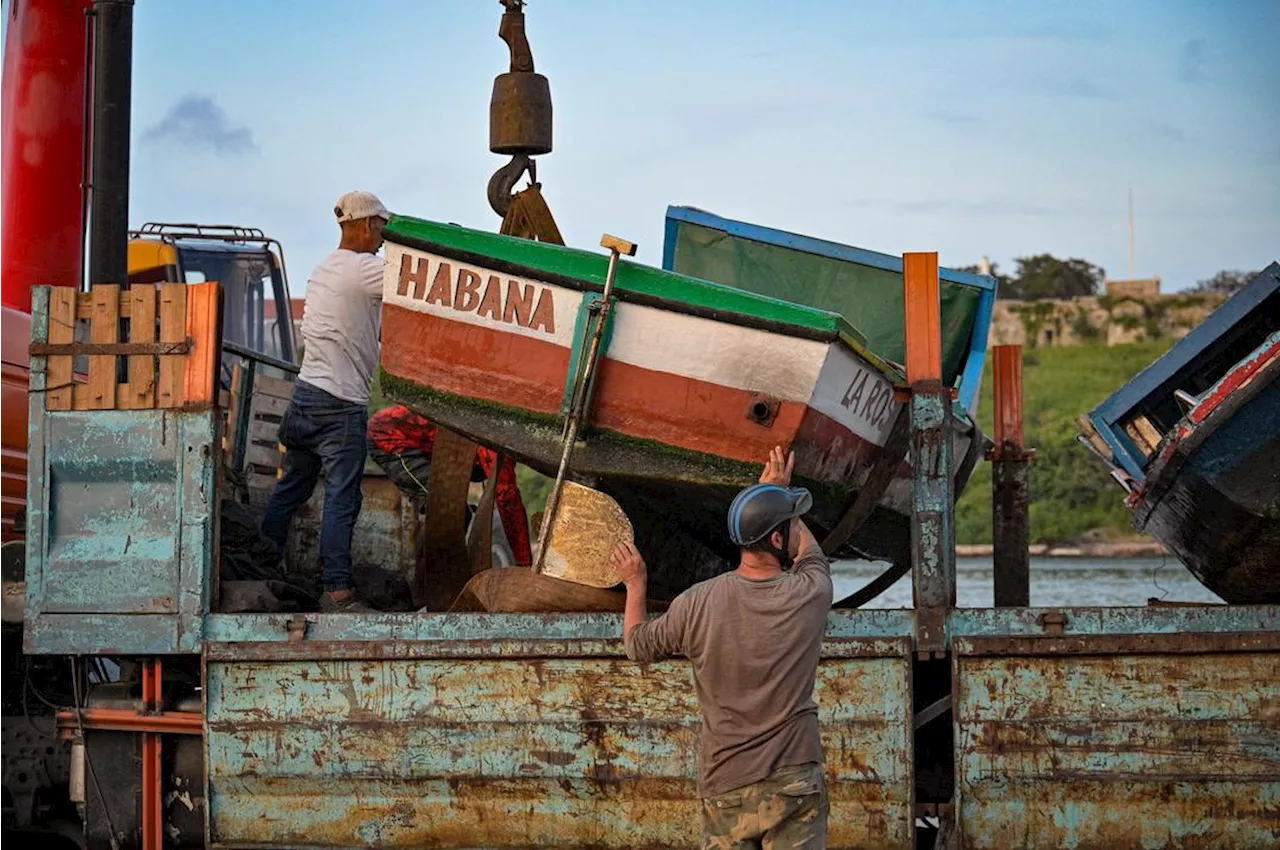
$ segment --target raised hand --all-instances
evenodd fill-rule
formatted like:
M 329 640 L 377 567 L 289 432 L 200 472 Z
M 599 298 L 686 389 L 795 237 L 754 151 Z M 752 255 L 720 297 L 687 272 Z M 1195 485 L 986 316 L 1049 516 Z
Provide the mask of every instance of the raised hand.
M 781 446 L 776 446 L 772 450 L 759 480 L 762 483 L 776 484 L 782 486 L 789 486 L 795 462 L 794 451 L 785 453 Z
M 611 555 L 611 562 L 621 581 L 630 588 L 638 584 L 643 585 L 647 580 L 647 566 L 633 542 L 624 542 L 617 545 Z

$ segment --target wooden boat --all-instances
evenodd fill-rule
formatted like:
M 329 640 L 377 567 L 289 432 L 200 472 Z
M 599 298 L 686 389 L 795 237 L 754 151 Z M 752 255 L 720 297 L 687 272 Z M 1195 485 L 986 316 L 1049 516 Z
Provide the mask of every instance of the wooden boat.
M 1081 439 L 1110 465 L 1114 477 L 1129 491 L 1128 504 L 1135 526 L 1164 543 L 1207 588 L 1233 604 L 1274 604 L 1280 602 L 1280 379 L 1280 263 L 1273 263 L 1192 332 L 1083 419 Z
M 723 217 L 693 207 L 671 206 L 666 212 L 663 269 L 834 312 L 864 332 L 868 350 L 892 362 L 904 363 L 905 353 L 902 258 Z M 944 382 L 956 386 L 960 405 L 970 412 L 975 411 L 996 294 L 996 280 L 989 276 L 940 267 L 939 273 Z
M 614 496 L 632 520 L 638 544 L 650 562 L 654 595 L 668 594 L 723 570 L 735 555 L 724 527 L 727 506 L 739 488 L 756 479 L 771 446 L 791 445 L 797 454 L 796 481 L 815 492 L 814 524 L 828 530 L 840 519 L 878 464 L 894 471 L 874 511 L 841 551 L 893 560 L 909 554 L 909 475 L 901 442 L 885 451 L 903 406 L 894 393 L 905 381 L 901 368 L 869 351 L 861 334 L 837 314 L 623 260 L 617 273 L 615 296 L 589 408 L 588 427 L 574 453 L 572 477 Z M 599 302 L 609 260 L 600 254 L 398 216 L 387 228 L 381 375 L 384 393 L 448 427 L 510 454 L 546 475 L 556 473 L 569 385 Z M 985 440 L 962 410 L 956 421 L 958 479 L 966 479 Z

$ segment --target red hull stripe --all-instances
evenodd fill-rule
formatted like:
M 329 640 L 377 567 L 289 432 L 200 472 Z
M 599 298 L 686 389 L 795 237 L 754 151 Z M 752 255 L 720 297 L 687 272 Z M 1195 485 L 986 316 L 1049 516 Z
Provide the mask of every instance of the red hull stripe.
M 798 402 L 782 402 L 769 426 L 754 421 L 748 414 L 757 398 L 752 392 L 605 359 L 600 364 L 591 415 L 592 423 L 624 435 L 751 463 L 761 462 L 773 445 L 790 445 L 800 440 L 798 465 L 812 469 L 817 466 L 833 474 L 819 476 L 828 480 L 846 480 L 849 464 L 860 465 L 871 457 L 875 447 L 832 419 Z M 382 366 L 392 375 L 444 392 L 548 414 L 558 413 L 570 354 L 564 347 L 525 336 L 506 334 L 385 304 L 383 315 L 383 339 L 396 342 L 383 348 Z

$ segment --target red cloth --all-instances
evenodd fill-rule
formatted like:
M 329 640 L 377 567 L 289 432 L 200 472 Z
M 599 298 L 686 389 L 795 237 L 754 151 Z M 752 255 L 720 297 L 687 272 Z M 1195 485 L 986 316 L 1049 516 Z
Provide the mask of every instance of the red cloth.
M 437 427 L 433 423 L 403 405 L 395 405 L 377 412 L 369 419 L 368 434 L 370 443 L 383 452 L 398 454 L 420 450 L 431 456 Z M 513 459 L 507 457 L 498 472 L 497 480 L 496 503 L 507 539 L 511 546 L 517 565 L 528 566 L 532 563 L 527 514 L 519 491 Z M 477 449 L 476 459 L 487 479 L 499 457 L 496 452 L 482 446 Z

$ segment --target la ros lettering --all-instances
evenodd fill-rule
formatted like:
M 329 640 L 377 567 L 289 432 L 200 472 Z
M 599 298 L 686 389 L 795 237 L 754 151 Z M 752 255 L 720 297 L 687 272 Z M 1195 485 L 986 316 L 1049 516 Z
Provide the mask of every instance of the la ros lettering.
M 399 295 L 461 312 L 473 312 L 478 316 L 554 335 L 555 331 L 555 316 L 553 295 L 550 289 L 511 279 L 505 281 L 497 274 L 484 275 L 466 266 L 426 257 L 414 257 L 405 252 L 402 257 L 397 289 Z
M 841 405 L 875 429 L 882 429 L 887 423 L 893 400 L 893 388 L 891 384 L 872 376 L 870 372 L 860 369 L 850 383 L 841 400 Z

